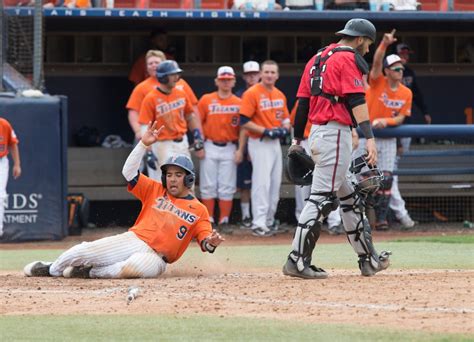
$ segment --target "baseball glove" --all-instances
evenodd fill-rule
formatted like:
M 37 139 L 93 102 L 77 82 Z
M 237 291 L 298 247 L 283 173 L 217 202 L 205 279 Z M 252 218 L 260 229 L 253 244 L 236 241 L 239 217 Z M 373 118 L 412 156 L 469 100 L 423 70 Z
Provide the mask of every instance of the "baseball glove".
M 315 164 L 311 157 L 302 149 L 294 149 L 290 148 L 288 153 L 285 170 L 286 170 L 286 175 L 289 180 L 296 185 L 303 185 L 301 186 L 311 185 L 312 181 L 312 176 Z

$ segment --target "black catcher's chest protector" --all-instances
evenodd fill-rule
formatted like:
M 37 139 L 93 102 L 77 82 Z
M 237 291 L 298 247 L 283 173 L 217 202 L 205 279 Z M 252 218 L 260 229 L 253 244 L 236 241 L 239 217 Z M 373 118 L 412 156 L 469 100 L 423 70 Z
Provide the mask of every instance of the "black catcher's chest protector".
M 363 74 L 367 74 L 369 70 L 368 64 L 360 54 L 354 49 L 348 46 L 339 46 L 332 49 L 323 57 L 322 56 L 323 52 L 328 48 L 326 47 L 319 50 L 318 49 L 312 70 L 313 74 L 311 81 L 311 96 L 321 96 L 326 98 L 330 100 L 332 104 L 339 103 L 344 103 L 344 98 L 341 98 L 333 94 L 330 94 L 323 92 L 323 77 L 324 76 L 320 75 L 326 71 L 326 62 L 334 53 L 342 51 L 350 52 L 355 54 L 355 58 L 357 66 L 362 73 Z

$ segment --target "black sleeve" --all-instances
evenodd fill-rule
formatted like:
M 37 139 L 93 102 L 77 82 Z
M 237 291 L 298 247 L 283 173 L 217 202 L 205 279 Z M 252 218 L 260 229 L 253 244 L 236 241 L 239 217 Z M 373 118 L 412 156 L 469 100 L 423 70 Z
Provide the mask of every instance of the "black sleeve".
M 294 127 L 294 134 L 295 138 L 300 139 L 304 139 L 304 133 L 308 118 L 309 106 L 309 98 L 306 98 L 300 97 L 299 100 L 295 118 Z
M 130 188 L 132 188 L 133 189 L 138 182 L 138 180 L 140 176 L 140 171 L 138 171 L 136 176 L 131 180 L 128 182 L 130 186 Z
M 363 93 L 350 93 L 352 94 L 348 94 L 346 98 L 347 103 L 350 109 L 354 109 L 353 108 L 363 104 L 366 103 L 365 96 L 365 94 Z
M 240 126 L 242 126 L 246 124 L 246 123 L 250 121 L 250 118 L 244 115 L 240 114 Z

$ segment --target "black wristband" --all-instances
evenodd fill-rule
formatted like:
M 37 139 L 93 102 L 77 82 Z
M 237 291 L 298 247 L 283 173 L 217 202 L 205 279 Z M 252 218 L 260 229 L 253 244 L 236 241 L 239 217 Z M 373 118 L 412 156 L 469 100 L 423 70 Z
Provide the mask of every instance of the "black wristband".
M 361 123 L 360 121 L 359 126 L 365 138 L 368 139 L 374 138 L 374 137 L 370 122 L 371 121 L 367 120 L 362 122 Z

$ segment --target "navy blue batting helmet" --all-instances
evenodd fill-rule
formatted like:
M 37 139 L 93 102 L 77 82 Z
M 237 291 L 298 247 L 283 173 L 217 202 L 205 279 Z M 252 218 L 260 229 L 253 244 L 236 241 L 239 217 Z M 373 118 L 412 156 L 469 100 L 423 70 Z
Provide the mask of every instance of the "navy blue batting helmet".
M 195 176 L 194 165 L 192 161 L 188 156 L 184 155 L 174 155 L 167 159 L 167 161 L 161 166 L 162 176 L 162 183 L 165 188 L 166 186 L 166 173 L 167 167 L 172 165 L 177 166 L 185 170 L 186 174 L 184 181 L 184 185 L 189 188 L 191 188 L 195 180 Z
M 365 19 L 355 18 L 348 21 L 345 26 L 343 30 L 336 32 L 336 35 L 343 35 L 355 37 L 367 37 L 375 43 L 376 37 L 376 29 L 374 25 L 369 21 Z
M 168 76 L 174 74 L 178 74 L 183 72 L 183 70 L 179 68 L 179 66 L 177 62 L 172 60 L 165 60 L 159 64 L 156 70 L 156 76 L 159 82 L 163 84 L 168 84 L 169 80 Z

